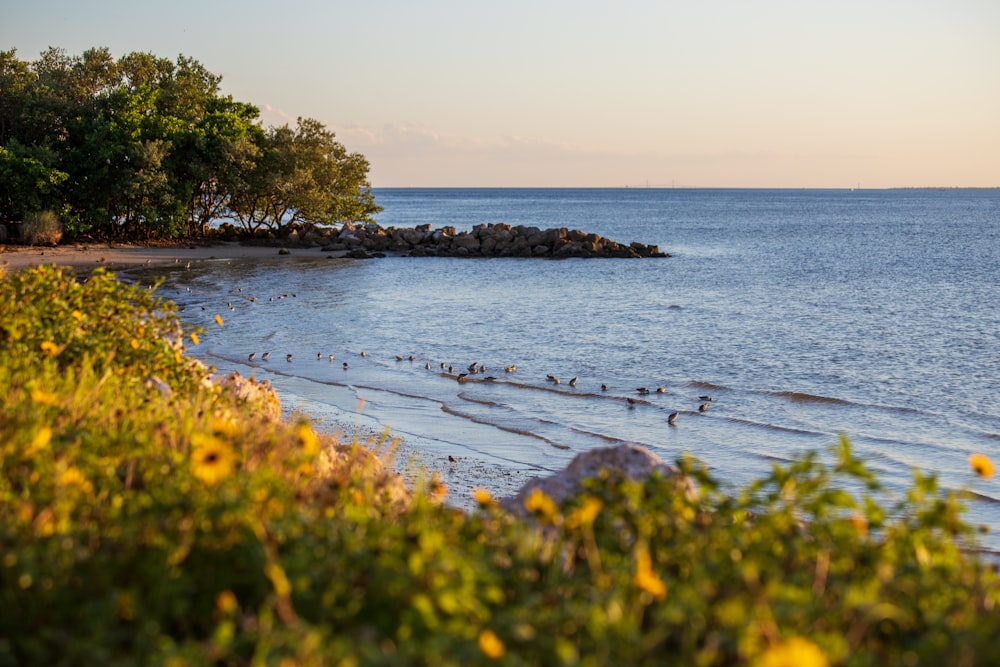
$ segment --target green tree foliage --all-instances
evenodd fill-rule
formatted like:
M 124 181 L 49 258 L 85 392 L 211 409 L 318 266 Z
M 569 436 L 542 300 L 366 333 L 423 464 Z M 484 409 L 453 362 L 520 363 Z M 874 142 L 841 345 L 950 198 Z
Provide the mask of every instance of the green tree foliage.
M 234 218 L 248 231 L 262 229 L 277 230 L 284 226 L 306 221 L 322 225 L 330 225 L 345 221 L 362 221 L 378 210 L 366 181 L 369 164 L 362 155 L 348 152 L 318 120 L 299 118 L 294 129 L 287 125 L 269 129 L 262 137 L 260 156 L 253 169 L 237 189 L 231 207 Z
M 317 120 L 300 120 L 297 129 L 262 127 L 257 107 L 220 94 L 220 78 L 193 59 L 182 56 L 173 61 L 137 51 L 115 60 L 107 48 L 91 49 L 73 58 L 60 49 L 49 48 L 34 62 L 19 61 L 14 50 L 0 52 L 0 161 L 0 224 L 17 225 L 26 214 L 40 210 L 58 210 L 69 233 L 124 240 L 205 235 L 213 221 L 224 219 L 239 221 L 249 232 L 262 228 L 277 231 L 297 221 L 328 225 L 369 219 L 377 210 L 367 181 L 368 161 L 361 155 L 347 152 Z

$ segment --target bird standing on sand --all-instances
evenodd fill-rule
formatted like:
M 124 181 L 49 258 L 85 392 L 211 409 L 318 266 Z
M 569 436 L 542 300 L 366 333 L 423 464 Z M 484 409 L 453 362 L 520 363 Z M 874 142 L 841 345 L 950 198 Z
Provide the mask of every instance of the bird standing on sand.
M 253 361 L 257 353 L 253 352 L 251 353 L 250 353 L 248 357 L 248 361 Z
M 667 421 L 668 425 L 673 426 L 674 426 L 678 417 L 679 412 L 673 412 L 668 416 Z

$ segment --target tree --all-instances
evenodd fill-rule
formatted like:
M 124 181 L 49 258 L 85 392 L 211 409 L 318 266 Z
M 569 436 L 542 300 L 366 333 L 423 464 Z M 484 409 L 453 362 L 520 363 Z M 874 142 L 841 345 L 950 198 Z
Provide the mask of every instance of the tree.
M 326 225 L 369 219 L 377 210 L 367 179 L 369 164 L 362 154 L 349 153 L 319 121 L 300 118 L 296 127 L 262 128 L 257 107 L 219 94 L 220 77 L 183 54 L 175 62 L 147 53 L 129 53 L 116 61 L 107 48 L 89 49 L 79 56 L 69 56 L 63 49 L 49 48 L 33 63 L 19 61 L 14 50 L 0 52 L 0 194 L 0 222 L 15 222 L 36 209 L 57 211 L 68 233 L 120 239 L 205 235 L 216 220 L 237 220 L 250 232 L 263 227 L 276 230 L 299 221 Z
M 382 208 L 376 206 L 367 178 L 369 164 L 363 155 L 348 152 L 335 138 L 334 134 L 317 120 L 299 118 L 295 130 L 286 125 L 267 129 L 255 167 L 239 184 L 231 202 L 232 215 L 249 231 L 254 232 L 262 228 L 276 231 L 294 223 L 307 222 L 319 225 L 334 225 L 345 222 L 367 221 Z

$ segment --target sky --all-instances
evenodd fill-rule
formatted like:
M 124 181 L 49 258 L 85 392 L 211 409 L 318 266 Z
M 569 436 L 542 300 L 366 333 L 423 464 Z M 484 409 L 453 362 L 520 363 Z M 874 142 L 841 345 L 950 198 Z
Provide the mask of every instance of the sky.
M 305 116 L 323 122 L 346 148 L 367 156 L 374 187 L 613 187 L 636 186 L 717 187 L 1000 187 L 1000 3 L 995 0 L 687 0 L 551 1 L 407 0 L 199 0 L 90 0 L 0 0 L 0 47 L 30 61 L 51 45 L 77 56 L 92 47 L 107 47 L 116 58 L 137 50 L 166 58 L 191 57 L 222 77 L 221 92 L 258 106 L 265 125 L 281 125 Z

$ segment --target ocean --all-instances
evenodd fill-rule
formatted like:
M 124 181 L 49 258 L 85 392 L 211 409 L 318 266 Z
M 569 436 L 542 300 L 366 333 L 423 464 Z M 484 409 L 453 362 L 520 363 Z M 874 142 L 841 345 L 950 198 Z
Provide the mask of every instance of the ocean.
M 914 469 L 938 475 L 943 488 L 970 490 L 968 520 L 991 527 L 983 546 L 1000 552 L 1000 479 L 977 479 L 967 460 L 973 451 L 1000 460 L 1000 190 L 767 190 L 628 188 L 624 189 L 376 189 L 380 225 L 471 228 L 489 222 L 578 229 L 618 241 L 657 244 L 670 258 L 537 260 L 385 257 L 371 260 L 277 258 L 265 261 L 217 261 L 141 272 L 140 279 L 166 278 L 161 294 L 179 302 L 186 322 L 204 327 L 203 343 L 191 352 L 216 368 L 271 381 L 286 407 L 328 426 L 349 423 L 398 436 L 425 468 L 447 475 L 457 465 L 478 468 L 483 485 L 503 496 L 528 478 L 557 471 L 580 451 L 621 443 L 637 443 L 669 461 L 690 453 L 733 490 L 768 474 L 772 466 L 813 450 L 830 460 L 828 450 L 843 433 L 892 494 L 910 485 Z M 487 368 L 463 384 L 452 378 L 473 364 Z

